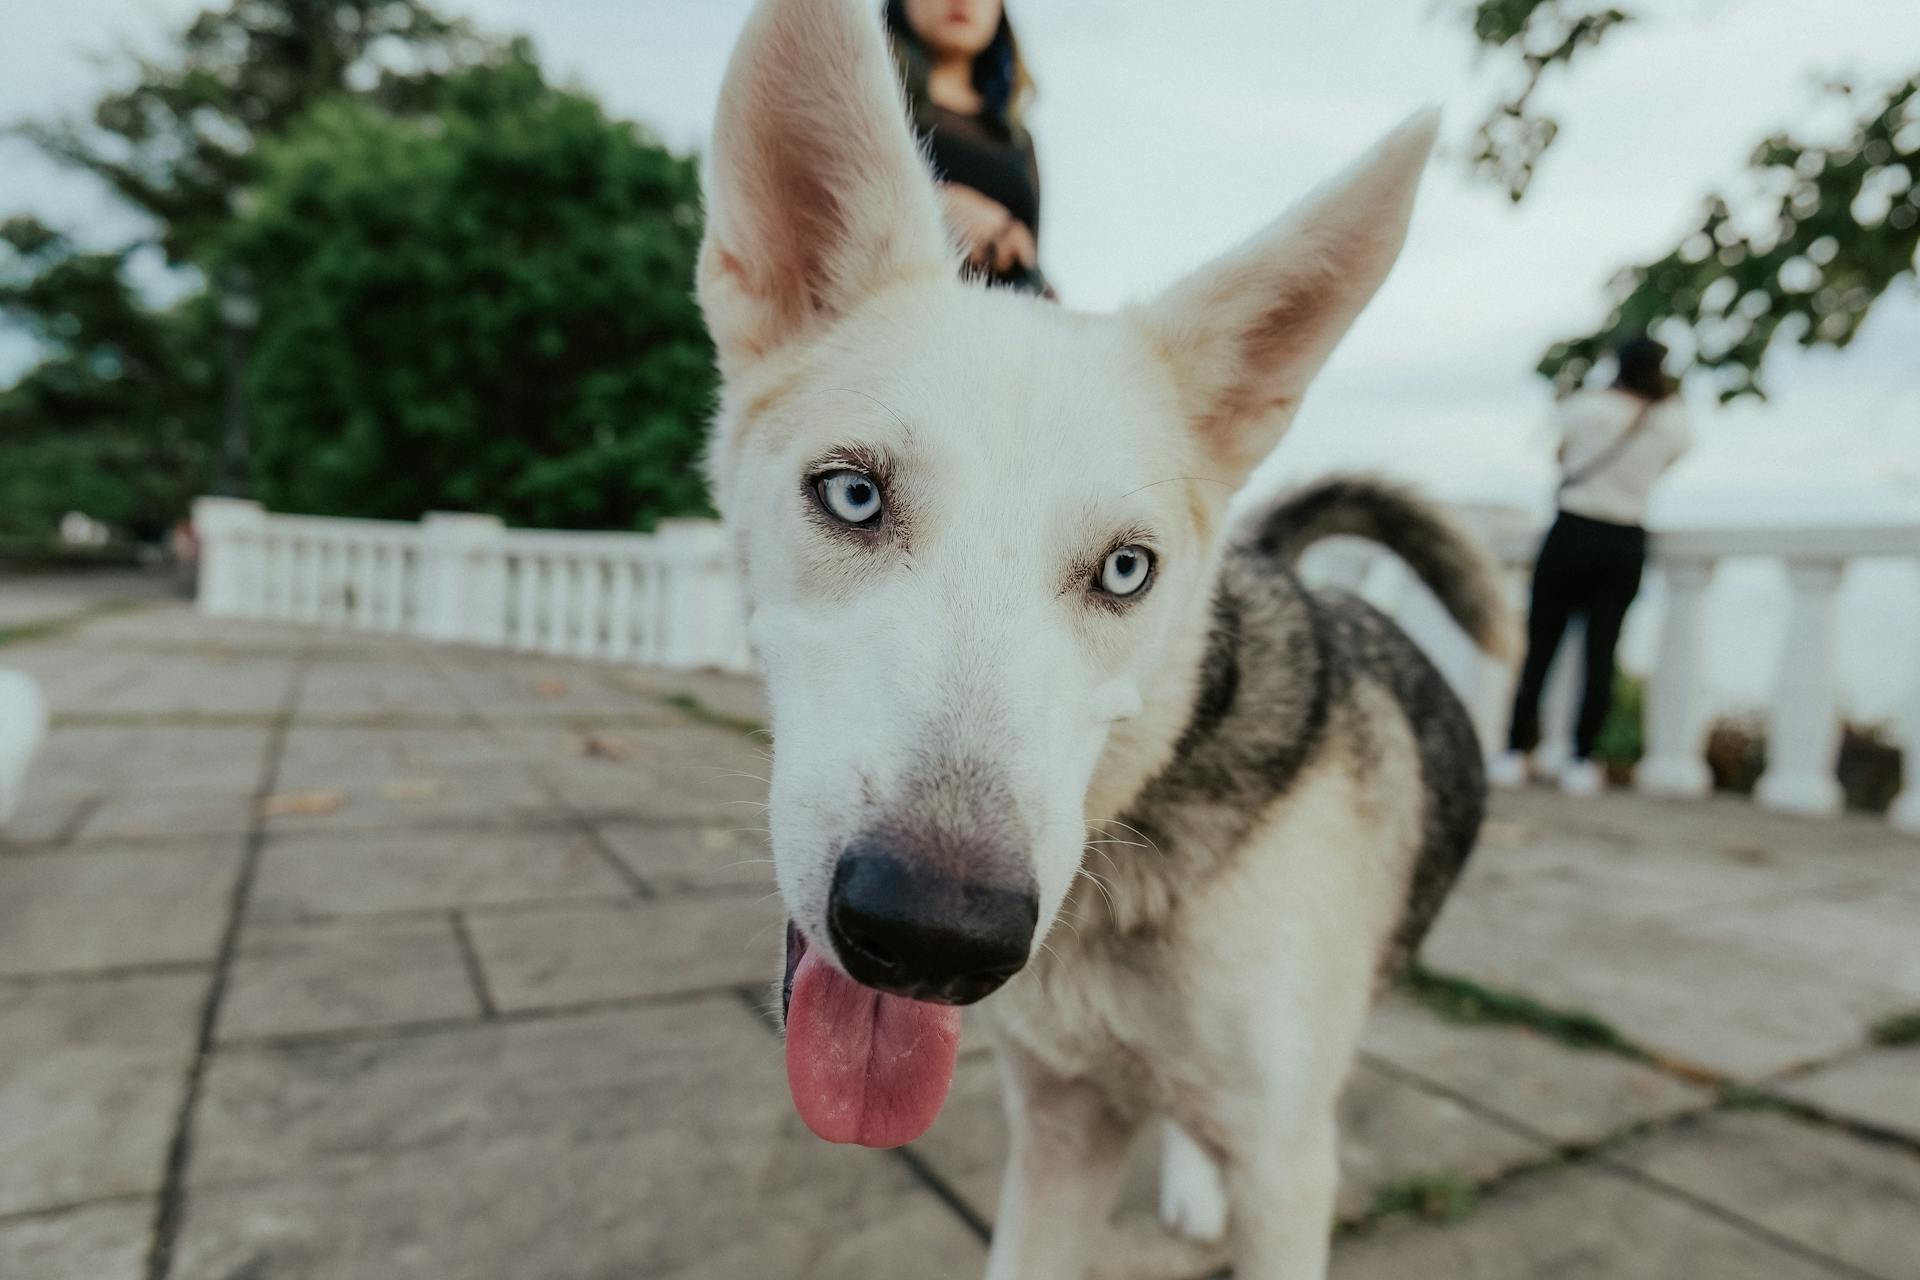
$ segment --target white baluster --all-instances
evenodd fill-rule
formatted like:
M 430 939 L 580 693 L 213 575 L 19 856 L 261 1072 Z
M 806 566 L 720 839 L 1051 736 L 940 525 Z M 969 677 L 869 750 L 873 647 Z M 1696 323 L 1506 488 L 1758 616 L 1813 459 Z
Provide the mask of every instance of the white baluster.
M 1710 793 L 1712 781 L 1702 748 L 1704 700 L 1700 672 L 1703 602 L 1715 568 L 1712 561 L 1675 559 L 1661 561 L 1666 588 L 1665 614 L 1654 669 L 1648 684 L 1644 728 L 1647 752 L 1636 769 L 1635 786 L 1645 794 L 1696 798 Z
M 372 630 L 375 626 L 378 591 L 379 558 L 382 550 L 382 543 L 370 540 L 356 546 L 353 562 L 352 591 L 349 615 L 349 623 L 358 630 Z
M 1756 800 L 1765 807 L 1785 812 L 1815 815 L 1839 812 L 1843 797 L 1836 775 L 1840 729 L 1835 694 L 1834 603 L 1843 567 L 1839 561 L 1805 560 L 1788 563 L 1792 600 L 1777 692 L 1769 723 L 1767 768 L 1756 789 Z
M 584 555 L 576 560 L 577 591 L 574 599 L 575 632 L 572 650 L 576 655 L 587 659 L 602 655 L 601 610 L 604 593 L 602 585 L 603 563 L 598 555 Z
M 706 618 L 702 608 L 701 575 L 702 552 L 693 526 L 700 522 L 674 519 L 661 521 L 655 535 L 662 580 L 659 596 L 660 640 L 657 664 L 672 669 L 688 669 L 699 665 Z
M 640 582 L 637 615 L 637 641 L 633 658 L 641 664 L 656 665 L 661 664 L 664 609 L 664 573 L 657 540 L 650 539 L 646 556 L 639 564 Z
M 257 570 L 259 540 L 265 525 L 265 512 L 258 503 L 226 497 L 204 497 L 194 500 L 191 523 L 200 541 L 200 564 L 197 596 L 200 610 L 212 616 L 256 616 L 263 605 L 256 595 L 261 584 Z
M 319 619 L 319 580 L 318 547 L 312 536 L 303 534 L 295 541 L 295 574 L 296 596 L 294 615 L 297 620 L 310 623 Z
M 514 624 L 514 643 L 516 648 L 525 651 L 532 651 L 537 646 L 538 590 L 539 560 L 531 554 L 523 553 L 515 557 L 516 591 L 516 614 Z
M 628 554 L 610 560 L 611 583 L 607 617 L 606 657 L 614 661 L 628 661 L 634 652 L 633 618 L 634 600 L 634 579 L 638 566 Z
M 449 641 L 463 641 L 492 634 L 493 624 L 489 615 L 497 601 L 487 566 L 497 559 L 505 528 L 497 517 L 473 514 L 432 512 L 422 522 L 422 552 L 418 584 L 418 604 L 415 622 L 418 633 L 428 638 Z
M 264 617 L 276 620 L 291 619 L 291 594 L 289 538 L 270 523 L 263 535 L 263 583 Z
M 563 554 L 545 557 L 548 595 L 544 605 L 546 617 L 546 636 L 543 651 L 554 654 L 564 654 L 567 650 L 569 632 L 568 621 L 568 610 L 570 595 L 570 562 Z
M 344 540 L 328 538 L 319 543 L 320 588 L 318 599 L 320 621 L 326 626 L 341 626 L 345 620 L 347 571 L 346 558 L 350 548 Z

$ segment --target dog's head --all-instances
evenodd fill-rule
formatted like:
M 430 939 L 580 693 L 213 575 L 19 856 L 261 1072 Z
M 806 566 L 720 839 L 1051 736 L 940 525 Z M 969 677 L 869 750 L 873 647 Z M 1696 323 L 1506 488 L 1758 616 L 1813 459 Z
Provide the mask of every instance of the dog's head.
M 751 637 L 767 674 L 776 746 L 769 819 L 779 883 L 791 917 L 787 982 L 790 1081 L 804 1117 L 821 1136 L 887 1146 L 919 1135 L 945 1096 L 960 1005 L 989 994 L 1028 961 L 1080 871 L 1090 787 L 1137 787 L 1184 726 L 1227 498 L 1284 432 L 1313 374 L 1384 277 L 1399 249 L 1436 122 L 1417 119 L 1289 217 L 1148 305 L 1102 318 L 960 282 L 929 173 L 916 151 L 871 7 L 860 0 L 763 0 L 748 23 L 725 82 L 711 154 L 700 292 L 723 372 L 723 402 L 709 456 L 714 492 L 734 536 L 748 595 Z

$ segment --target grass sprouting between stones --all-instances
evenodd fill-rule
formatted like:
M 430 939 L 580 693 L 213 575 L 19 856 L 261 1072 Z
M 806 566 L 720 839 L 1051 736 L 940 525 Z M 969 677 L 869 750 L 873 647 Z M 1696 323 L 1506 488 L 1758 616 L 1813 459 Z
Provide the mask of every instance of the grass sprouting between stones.
M 1914 1010 L 1882 1020 L 1874 1026 L 1869 1033 L 1874 1044 L 1885 1047 L 1909 1047 L 1920 1046 L 1920 1010 Z
M 0 626 L 0 647 L 55 638 L 105 616 L 125 612 L 142 607 L 141 602 L 118 600 L 98 603 L 68 614 L 7 626 Z
M 663 696 L 661 702 L 697 721 L 747 736 L 759 738 L 766 734 L 766 726 L 753 718 L 732 715 L 712 708 L 690 693 L 675 693 Z
M 1478 1203 L 1479 1190 L 1472 1182 L 1458 1174 L 1449 1171 L 1406 1175 L 1376 1192 L 1367 1217 L 1374 1220 L 1398 1214 L 1410 1215 L 1437 1222 L 1456 1223 L 1467 1217 Z
M 1586 1012 L 1557 1009 L 1521 993 L 1502 991 L 1462 977 L 1441 973 L 1417 964 L 1401 979 L 1401 989 L 1427 1009 L 1454 1023 L 1472 1025 L 1514 1025 L 1527 1027 L 1556 1041 L 1574 1048 L 1607 1051 L 1641 1061 L 1651 1060 L 1649 1055 L 1604 1021 Z

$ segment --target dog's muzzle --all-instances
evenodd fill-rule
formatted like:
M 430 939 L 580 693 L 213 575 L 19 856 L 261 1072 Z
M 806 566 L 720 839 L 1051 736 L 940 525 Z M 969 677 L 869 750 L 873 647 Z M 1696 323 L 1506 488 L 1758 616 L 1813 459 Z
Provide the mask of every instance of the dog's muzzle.
M 1029 877 L 1009 883 L 969 878 L 911 860 L 872 842 L 856 842 L 844 851 L 837 865 L 827 910 L 828 932 L 836 955 L 850 977 L 870 988 L 918 1000 L 955 1005 L 974 1003 L 995 991 L 1026 964 L 1038 919 L 1038 892 Z

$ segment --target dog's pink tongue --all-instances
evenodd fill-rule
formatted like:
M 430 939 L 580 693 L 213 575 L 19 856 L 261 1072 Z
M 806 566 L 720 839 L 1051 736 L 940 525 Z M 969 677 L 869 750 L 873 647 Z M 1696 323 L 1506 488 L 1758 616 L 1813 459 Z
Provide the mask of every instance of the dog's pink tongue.
M 827 1141 L 883 1148 L 899 1146 L 919 1138 L 932 1124 L 944 1102 L 954 1074 L 960 1035 L 960 1009 L 877 992 L 854 982 L 809 950 L 795 972 L 786 1019 L 786 1062 L 791 1094 L 800 1116 L 812 1132 Z

